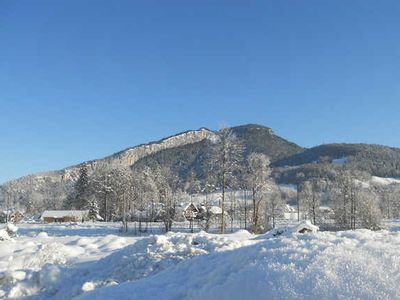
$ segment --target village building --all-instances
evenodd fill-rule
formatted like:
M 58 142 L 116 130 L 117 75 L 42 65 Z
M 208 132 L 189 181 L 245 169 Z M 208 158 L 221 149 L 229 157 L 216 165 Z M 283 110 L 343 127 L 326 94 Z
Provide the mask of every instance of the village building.
M 186 220 L 191 221 L 193 221 L 197 216 L 199 212 L 199 210 L 195 204 L 191 203 L 185 207 L 183 211 L 184 216 Z
M 294 207 L 288 204 L 287 203 L 284 207 L 283 211 L 283 215 L 282 215 L 285 220 L 289 220 L 293 221 L 296 220 L 303 219 L 303 214 L 302 212 L 298 212 L 297 207 Z
M 89 211 L 87 210 L 45 210 L 42 215 L 40 219 L 46 223 L 51 223 L 72 222 L 83 222 L 88 220 L 88 215 Z

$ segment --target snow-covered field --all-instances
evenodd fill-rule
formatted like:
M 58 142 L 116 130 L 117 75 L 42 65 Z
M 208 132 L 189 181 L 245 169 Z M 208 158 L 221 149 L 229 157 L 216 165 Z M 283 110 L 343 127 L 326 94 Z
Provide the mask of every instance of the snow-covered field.
M 331 299 L 400 299 L 400 222 L 388 222 L 388 229 L 376 232 L 361 230 L 341 232 L 322 232 L 301 234 L 288 230 L 276 236 L 272 232 L 262 235 L 254 236 L 245 231 L 224 235 L 208 234 L 204 232 L 194 233 L 172 233 L 161 235 L 137 237 L 123 236 L 118 232 L 119 224 L 92 224 L 68 225 L 19 224 L 18 236 L 10 240 L 0 241 L 0 298 L 20 298 L 27 296 L 31 299 L 130 299 Z

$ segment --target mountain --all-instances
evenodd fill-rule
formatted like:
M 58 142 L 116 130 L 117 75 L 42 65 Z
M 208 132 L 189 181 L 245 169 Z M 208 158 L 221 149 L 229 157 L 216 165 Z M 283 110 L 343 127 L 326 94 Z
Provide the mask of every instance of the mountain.
M 203 140 L 214 140 L 216 137 L 216 133 L 204 128 L 197 130 L 188 131 L 162 139 L 162 140 L 129 148 L 101 159 L 86 162 L 60 170 L 40 173 L 27 176 L 8 182 L 0 186 L 0 208 L 1 206 L 1 200 L 10 202 L 16 205 L 21 205 L 25 207 L 29 207 L 31 202 L 35 203 L 36 207 L 38 202 L 42 207 L 51 208 L 60 208 L 63 202 L 69 193 L 74 182 L 77 178 L 81 167 L 85 164 L 89 175 L 98 169 L 128 168 L 144 157 L 163 150 L 199 142 Z
M 204 179 L 206 167 L 209 162 L 211 149 L 214 143 L 208 139 L 195 143 L 187 144 L 176 147 L 163 150 L 144 157 L 136 162 L 134 167 L 139 169 L 145 166 L 165 165 L 171 169 L 174 174 L 178 175 L 183 183 L 190 172 L 194 172 L 199 179 Z M 269 156 L 272 162 L 303 152 L 303 148 L 274 134 L 271 128 L 259 125 L 249 124 L 230 128 L 233 133 L 236 137 L 244 146 L 244 151 L 243 168 L 245 167 L 246 157 L 252 152 L 263 153 Z
M 183 185 L 190 172 L 194 172 L 199 179 L 204 179 L 206 167 L 209 162 L 210 153 L 218 138 L 218 133 L 205 128 L 197 130 L 186 131 L 157 141 L 132 147 L 103 158 L 86 162 L 60 170 L 30 175 L 11 181 L 0 186 L 0 207 L 2 206 L 1 201 L 8 201 L 17 205 L 28 207 L 34 203 L 43 208 L 61 208 L 63 202 L 69 194 L 82 166 L 86 166 L 89 176 L 95 171 L 101 169 L 151 167 L 156 164 L 160 164 L 170 167 L 174 174 L 180 177 Z M 245 158 L 252 152 L 264 153 L 270 157 L 275 177 L 279 183 L 298 183 L 298 173 L 304 174 L 303 180 L 313 176 L 317 173 L 328 178 L 334 176 L 335 168 L 344 164 L 347 168 L 363 171 L 376 176 L 385 177 L 400 177 L 400 149 L 377 145 L 357 144 L 328 144 L 306 149 L 282 138 L 275 134 L 271 128 L 254 124 L 249 124 L 230 128 L 237 138 L 245 147 Z M 245 159 L 242 163 L 245 168 Z
M 372 175 L 382 177 L 400 177 L 400 149 L 380 145 L 362 144 L 327 144 L 318 146 L 279 160 L 273 163 L 273 167 L 285 168 L 292 171 L 301 167 L 304 168 L 312 166 L 321 165 L 328 163 L 335 165 L 346 165 L 347 168 L 366 172 Z

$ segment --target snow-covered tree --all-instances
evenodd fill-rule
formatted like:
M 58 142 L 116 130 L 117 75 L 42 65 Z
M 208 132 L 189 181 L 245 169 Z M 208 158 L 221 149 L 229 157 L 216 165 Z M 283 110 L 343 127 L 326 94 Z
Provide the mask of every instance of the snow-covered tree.
M 195 194 L 200 192 L 201 190 L 201 186 L 200 182 L 197 177 L 196 173 L 194 171 L 190 171 L 187 177 L 187 178 L 185 186 L 185 191 L 189 194 Z
M 89 198 L 93 192 L 90 189 L 89 178 L 87 169 L 86 165 L 82 165 L 79 170 L 78 177 L 73 186 L 72 190 L 69 194 L 63 206 L 67 209 L 72 209 L 83 210 L 89 208 Z M 51 198 L 56 195 L 48 195 L 55 193 L 55 187 L 54 183 L 50 189 L 49 188 L 50 193 L 46 193 L 46 198 L 50 197 Z M 54 202 L 50 199 L 48 199 L 52 202 Z
M 331 195 L 334 205 L 334 210 L 335 222 L 337 226 L 341 229 L 355 229 L 356 225 L 357 199 L 357 194 L 360 188 L 359 184 L 357 184 L 355 175 L 348 170 L 343 170 L 339 172 L 336 180 L 332 186 L 331 184 Z
M 134 218 L 134 220 L 139 222 L 139 232 L 147 231 L 147 223 L 154 220 L 155 216 L 154 207 L 155 200 L 157 199 L 157 191 L 152 172 L 150 168 L 146 167 L 146 168 L 139 170 L 135 170 L 132 176 L 132 189 L 131 200 L 129 204 L 129 209 L 130 213 Z M 144 229 L 142 222 L 145 222 L 146 226 Z
M 324 188 L 326 184 L 325 181 L 320 178 L 313 178 L 310 180 L 308 180 L 299 185 L 299 195 L 300 205 L 307 218 L 311 219 L 312 222 L 315 226 L 317 223 L 321 198 Z
M 112 169 L 98 169 L 91 177 L 90 183 L 92 192 L 98 201 L 100 208 L 100 216 L 106 221 L 108 221 L 125 218 L 126 214 L 127 194 L 130 190 L 131 179 L 130 181 L 131 171 L 127 169 L 116 168 Z
M 376 189 L 377 194 L 380 195 L 380 205 L 383 217 L 389 219 L 396 219 L 400 218 L 400 184 L 391 184 L 389 185 L 381 186 L 377 186 Z
M 279 186 L 273 186 L 271 187 L 272 191 L 267 198 L 266 207 L 266 217 L 267 223 L 268 221 L 267 227 L 272 226 L 274 229 L 276 225 L 276 221 L 279 216 L 279 215 L 283 208 L 284 203 L 283 194 Z
M 100 215 L 99 206 L 96 199 L 94 198 L 92 198 L 89 202 L 89 207 L 88 216 L 89 220 L 96 221 L 100 220 L 101 219 Z
M 173 192 L 171 179 L 173 178 L 170 168 L 160 166 L 155 169 L 153 174 L 156 185 L 158 196 L 158 201 L 162 204 L 163 208 L 161 214 L 162 219 L 164 223 L 166 232 L 171 231 L 173 222 L 175 216 L 176 202 L 173 196 Z
M 342 170 L 338 176 L 330 191 L 334 206 L 335 223 L 339 229 L 351 229 L 362 228 L 375 229 L 379 228 L 380 221 L 382 217 L 379 201 L 380 197 L 376 192 L 374 188 L 368 185 L 364 185 L 357 179 L 361 175 L 351 170 Z
M 211 160 L 210 172 L 215 175 L 216 182 L 216 186 L 221 189 L 221 203 L 222 215 L 225 215 L 226 208 L 225 207 L 225 200 L 227 188 L 234 185 L 235 173 L 240 171 L 240 163 L 243 158 L 243 146 L 236 137 L 230 128 L 221 128 L 218 134 L 219 140 L 214 146 Z M 220 233 L 224 233 L 225 227 L 225 218 L 221 218 Z
M 382 216 L 378 201 L 379 197 L 372 191 L 368 189 L 361 189 L 357 195 L 358 199 L 358 204 L 356 213 L 358 224 L 359 222 L 359 227 L 368 229 L 375 230 L 379 229 L 381 224 Z M 355 224 L 353 229 L 356 228 L 356 224 Z
M 266 204 L 267 199 L 267 194 L 271 189 L 271 181 L 270 177 L 271 171 L 269 166 L 270 164 L 270 160 L 266 155 L 257 153 L 252 153 L 248 158 L 248 174 L 247 179 L 248 183 L 251 188 L 252 198 L 252 232 L 255 233 L 260 232 L 262 224 L 262 222 L 260 222 L 262 206 Z

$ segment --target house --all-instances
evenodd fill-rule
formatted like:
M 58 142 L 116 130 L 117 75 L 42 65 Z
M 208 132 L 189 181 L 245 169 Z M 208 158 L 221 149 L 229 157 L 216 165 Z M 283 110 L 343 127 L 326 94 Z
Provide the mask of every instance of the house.
M 225 210 L 224 211 L 224 217 L 222 214 L 222 208 L 218 206 L 211 206 L 209 210 L 209 217 L 211 221 L 212 222 L 216 223 L 220 223 L 222 220 L 222 218 L 223 216 L 226 224 L 229 217 L 229 213 Z
M 88 220 L 88 210 L 48 210 L 43 212 L 40 219 L 46 223 L 54 223 L 59 222 L 57 223 L 66 222 L 83 222 Z
M 185 207 L 184 208 L 183 212 L 185 219 L 189 221 L 193 221 L 197 216 L 199 212 L 199 210 L 195 204 L 191 203 Z
M 297 207 L 294 207 L 288 204 L 286 204 L 283 209 L 283 218 L 286 220 L 294 220 L 303 219 L 303 214 L 302 212 L 298 212 Z
M 215 216 L 221 216 L 222 214 L 222 208 L 218 206 L 211 206 L 210 211 L 211 214 Z M 224 214 L 226 217 L 228 214 L 228 213 L 225 209 Z

